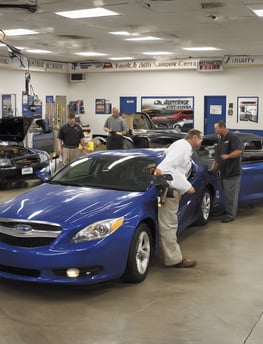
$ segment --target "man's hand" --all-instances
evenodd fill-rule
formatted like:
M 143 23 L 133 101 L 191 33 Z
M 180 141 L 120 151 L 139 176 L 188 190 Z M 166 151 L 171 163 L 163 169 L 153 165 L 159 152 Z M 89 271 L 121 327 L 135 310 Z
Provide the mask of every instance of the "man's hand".
M 154 172 L 153 174 L 157 176 L 161 176 L 162 175 L 162 171 L 160 169 L 156 168 L 155 167 Z
M 191 186 L 191 187 L 187 192 L 187 194 L 191 194 L 195 193 L 195 190 L 193 186 Z
M 223 154 L 220 156 L 222 160 L 226 160 L 229 159 L 229 154 Z

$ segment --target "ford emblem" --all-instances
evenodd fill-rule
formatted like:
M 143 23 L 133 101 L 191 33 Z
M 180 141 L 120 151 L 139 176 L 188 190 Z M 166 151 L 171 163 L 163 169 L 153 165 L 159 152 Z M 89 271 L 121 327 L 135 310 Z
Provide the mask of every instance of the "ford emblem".
M 30 225 L 24 224 L 18 224 L 15 226 L 15 230 L 20 233 L 23 234 L 25 234 L 32 231 L 33 229 Z

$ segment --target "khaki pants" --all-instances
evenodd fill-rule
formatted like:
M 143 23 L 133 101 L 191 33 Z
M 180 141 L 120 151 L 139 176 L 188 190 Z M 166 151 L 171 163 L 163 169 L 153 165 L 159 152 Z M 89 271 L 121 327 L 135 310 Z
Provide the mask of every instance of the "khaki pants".
M 177 241 L 177 236 L 178 222 L 177 213 L 179 205 L 180 197 L 181 197 L 180 192 L 174 189 L 174 194 L 175 198 L 165 198 L 164 201 L 165 202 L 158 210 L 159 231 L 160 245 L 162 252 L 165 266 L 173 265 L 181 262 L 183 258 L 180 247 Z
M 69 163 L 70 162 L 75 160 L 80 157 L 81 153 L 81 151 L 78 147 L 76 148 L 67 148 L 63 147 L 62 152 L 62 162 L 63 166 Z

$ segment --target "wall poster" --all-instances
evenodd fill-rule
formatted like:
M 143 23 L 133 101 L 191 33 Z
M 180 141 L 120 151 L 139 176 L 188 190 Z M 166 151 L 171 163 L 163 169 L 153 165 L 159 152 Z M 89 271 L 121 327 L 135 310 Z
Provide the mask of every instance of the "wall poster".
M 95 102 L 95 113 L 98 114 L 111 114 L 112 110 L 112 104 L 110 103 L 105 99 L 96 99 Z
M 14 94 L 2 94 L 2 117 L 11 117 L 16 116 L 16 95 Z
M 259 97 L 238 97 L 237 100 L 237 112 L 238 110 L 237 117 L 237 121 L 245 121 L 258 122 L 258 111 Z
M 148 113 L 152 120 L 157 126 L 162 127 L 175 128 L 178 121 L 184 121 L 188 120 L 193 122 L 194 118 L 194 97 L 190 96 L 164 96 L 158 97 L 155 96 L 151 97 L 141 97 L 141 111 Z

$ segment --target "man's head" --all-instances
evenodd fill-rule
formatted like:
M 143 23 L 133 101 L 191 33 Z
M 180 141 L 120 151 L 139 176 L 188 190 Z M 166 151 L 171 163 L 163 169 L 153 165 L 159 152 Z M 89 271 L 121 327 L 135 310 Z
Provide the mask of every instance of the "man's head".
M 68 115 L 68 124 L 72 126 L 74 125 L 75 121 L 75 114 L 72 114 L 72 113 Z
M 225 136 L 228 132 L 228 128 L 227 130 L 226 125 L 224 121 L 220 120 L 220 121 L 215 122 L 214 126 L 214 130 L 216 134 L 220 136 Z
M 114 117 L 118 117 L 119 115 L 119 109 L 115 107 L 114 106 L 112 110 L 112 114 Z
M 196 148 L 200 147 L 201 143 L 203 139 L 203 137 L 202 132 L 196 129 L 191 129 L 186 133 L 185 138 L 190 144 L 193 147 L 191 148 Z

